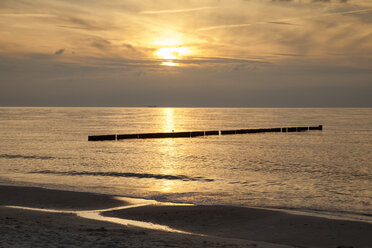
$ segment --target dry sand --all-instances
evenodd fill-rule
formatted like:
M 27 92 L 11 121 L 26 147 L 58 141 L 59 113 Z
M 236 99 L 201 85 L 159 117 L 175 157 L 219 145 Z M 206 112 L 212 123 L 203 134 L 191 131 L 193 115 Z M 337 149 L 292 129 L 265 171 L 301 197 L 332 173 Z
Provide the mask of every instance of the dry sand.
M 180 234 L 143 229 L 81 218 L 73 214 L 59 213 L 50 213 L 10 208 L 4 206 L 13 205 L 29 207 L 84 210 L 89 209 L 100 209 L 129 204 L 106 195 L 61 191 L 27 187 L 0 186 L 0 247 L 259 247 L 263 248 L 308 247 L 367 247 L 372 247 L 372 224 L 358 222 L 335 220 L 306 216 L 294 215 L 278 211 L 222 206 L 161 206 L 155 205 L 105 212 L 105 215 L 164 224 L 174 228 L 207 235 L 208 236 Z

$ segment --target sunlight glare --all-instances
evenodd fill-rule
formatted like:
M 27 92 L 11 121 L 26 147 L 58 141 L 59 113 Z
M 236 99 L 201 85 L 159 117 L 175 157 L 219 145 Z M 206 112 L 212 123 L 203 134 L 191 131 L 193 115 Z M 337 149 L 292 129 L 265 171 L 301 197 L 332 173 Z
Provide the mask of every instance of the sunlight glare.
M 179 66 L 179 64 L 178 63 L 170 62 L 163 62 L 160 64 L 167 66 Z
M 168 60 L 163 62 L 160 64 L 167 66 L 178 66 L 179 64 L 180 63 L 176 63 L 172 60 L 179 60 L 183 58 L 185 56 L 190 54 L 192 50 L 188 47 L 184 46 L 181 46 L 184 44 L 182 40 L 177 37 L 177 35 L 173 36 L 174 37 L 159 38 L 152 43 L 158 47 L 158 48 L 153 54 L 155 55 L 154 56 L 162 60 Z
M 156 45 L 161 46 L 178 46 L 182 45 L 183 42 L 180 41 L 180 39 L 174 38 L 161 38 L 154 41 L 155 46 Z
M 156 51 L 155 54 L 158 57 L 164 59 L 172 60 L 173 59 L 179 59 L 185 55 L 189 54 L 190 53 L 190 49 L 187 47 L 170 47 L 166 48 L 161 48 Z

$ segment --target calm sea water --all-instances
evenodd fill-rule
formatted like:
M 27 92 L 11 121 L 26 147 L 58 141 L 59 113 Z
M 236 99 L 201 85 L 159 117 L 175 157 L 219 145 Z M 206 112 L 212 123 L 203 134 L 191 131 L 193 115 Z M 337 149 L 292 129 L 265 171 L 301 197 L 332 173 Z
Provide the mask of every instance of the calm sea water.
M 322 211 L 360 215 L 370 219 L 372 211 L 372 109 L 313 109 L 193 108 L 0 108 L 0 184 L 30 185 L 52 188 L 115 194 L 136 197 L 143 197 L 166 201 L 189 202 L 203 204 L 220 204 Z M 272 133 L 216 136 L 189 138 L 87 142 L 88 135 L 103 134 L 174 131 L 188 131 L 318 125 L 324 124 L 324 130 L 298 133 Z

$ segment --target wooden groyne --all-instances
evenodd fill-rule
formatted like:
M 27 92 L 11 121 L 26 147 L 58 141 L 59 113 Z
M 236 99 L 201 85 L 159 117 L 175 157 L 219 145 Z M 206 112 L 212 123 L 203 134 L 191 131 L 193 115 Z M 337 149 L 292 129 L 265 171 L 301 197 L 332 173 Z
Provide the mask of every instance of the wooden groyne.
M 316 130 L 323 130 L 323 125 L 317 126 L 310 126 L 294 127 L 272 128 L 248 129 L 226 130 L 203 131 L 181 132 L 152 133 L 127 134 L 100 135 L 88 136 L 88 141 L 102 141 L 113 140 L 136 139 L 143 139 L 166 138 L 185 138 L 205 136 L 216 135 L 222 135 L 245 134 L 259 133 L 278 132 L 300 132 Z

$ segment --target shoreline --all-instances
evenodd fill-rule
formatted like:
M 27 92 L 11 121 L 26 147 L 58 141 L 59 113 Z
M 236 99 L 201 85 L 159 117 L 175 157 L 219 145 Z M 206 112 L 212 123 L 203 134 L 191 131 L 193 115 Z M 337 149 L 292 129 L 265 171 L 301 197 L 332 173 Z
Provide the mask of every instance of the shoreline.
M 132 242 L 131 247 L 164 247 L 168 246 L 179 247 L 223 247 L 227 245 L 238 247 L 260 247 L 264 248 L 279 247 L 369 247 L 372 242 L 372 238 L 368 234 L 372 233 L 372 224 L 360 221 L 340 220 L 297 214 L 292 214 L 285 210 L 279 210 L 225 206 L 218 205 L 206 206 L 169 204 L 153 201 L 137 205 L 114 196 L 93 193 L 55 190 L 33 187 L 0 185 L 0 229 L 4 234 L 0 240 L 0 245 L 19 246 L 23 244 L 31 244 L 35 241 L 47 244 L 52 243 L 56 245 L 64 244 L 65 237 L 69 237 L 70 246 L 100 246 L 90 242 L 90 237 L 99 238 L 103 243 L 118 247 Z M 180 233 L 143 228 L 102 221 L 79 217 L 78 212 L 91 213 L 98 211 L 107 220 L 111 218 L 164 225 L 173 229 L 184 231 L 192 234 Z M 9 205 L 47 209 L 57 209 L 62 212 L 46 212 L 5 207 Z M 42 233 L 46 233 L 51 237 L 44 237 Z M 86 238 L 75 238 L 80 235 Z
M 150 197 L 139 197 L 127 195 L 117 194 L 112 194 L 89 191 L 83 191 L 71 189 L 61 189 L 57 187 L 50 187 L 40 186 L 32 184 L 14 183 L 10 181 L 8 182 L 1 179 L 0 187 L 8 187 L 38 189 L 42 189 L 51 191 L 62 192 L 72 192 L 78 194 L 85 194 L 93 196 L 100 196 L 104 198 L 115 198 L 115 203 L 118 198 L 122 202 L 136 200 L 155 201 L 160 203 L 189 204 L 199 206 L 208 206 L 213 205 L 224 206 L 231 207 L 229 206 L 238 207 L 249 208 L 283 212 L 295 215 L 302 215 L 307 216 L 324 218 L 332 220 L 343 220 L 350 221 L 363 222 L 372 224 L 372 214 L 360 213 L 354 212 L 334 211 L 314 209 L 288 208 L 272 207 L 250 206 L 244 206 L 231 204 L 202 204 L 195 202 L 169 201 L 164 200 L 154 199 Z M 1 205 L 1 191 L 0 193 L 0 207 Z M 128 202 L 125 204 L 129 204 Z M 93 209 L 92 206 L 90 208 Z

